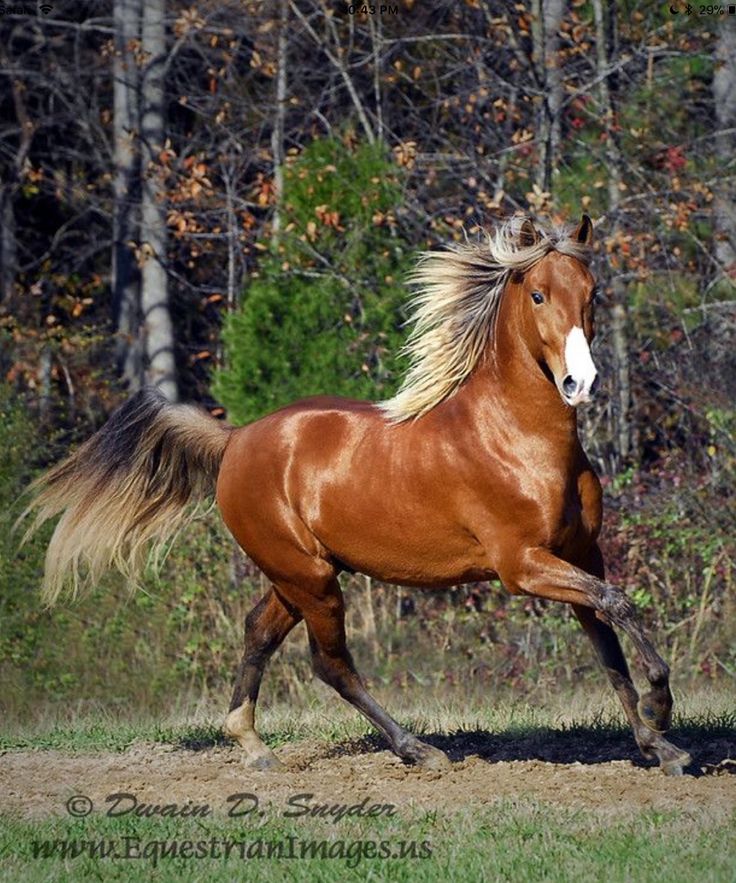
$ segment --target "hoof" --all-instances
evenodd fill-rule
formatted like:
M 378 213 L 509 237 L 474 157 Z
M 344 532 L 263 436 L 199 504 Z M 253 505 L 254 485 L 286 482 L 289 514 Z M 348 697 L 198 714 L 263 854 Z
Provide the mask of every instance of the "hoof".
M 640 750 L 647 759 L 657 759 L 661 770 L 667 776 L 682 776 L 685 768 L 692 764 L 691 754 L 660 737 L 655 737 L 655 742 L 643 745 L 640 742 Z
M 671 727 L 671 702 L 665 705 L 657 700 L 653 693 L 649 693 L 639 699 L 637 710 L 642 723 L 649 729 L 656 733 L 664 733 Z
M 417 766 L 423 769 L 432 770 L 442 770 L 450 768 L 451 762 L 444 752 L 425 743 L 420 742 L 418 748 L 414 751 L 409 759 Z
M 662 771 L 665 775 L 675 777 L 684 775 L 684 769 L 683 765 L 672 762 L 661 765 Z
M 691 757 L 687 752 L 681 751 L 674 757 L 666 758 L 660 758 L 660 766 L 664 774 L 670 776 L 682 776 L 685 767 L 689 766 L 693 762 Z
M 245 764 L 247 768 L 260 771 L 275 772 L 284 772 L 288 768 L 273 754 L 265 754 L 252 757 L 246 759 Z

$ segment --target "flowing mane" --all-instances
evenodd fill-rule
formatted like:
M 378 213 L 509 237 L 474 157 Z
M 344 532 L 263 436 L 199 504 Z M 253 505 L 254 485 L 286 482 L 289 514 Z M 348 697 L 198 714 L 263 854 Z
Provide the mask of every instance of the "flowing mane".
M 402 351 L 409 359 L 409 368 L 399 390 L 393 397 L 377 404 L 389 421 L 400 422 L 421 416 L 454 393 L 472 372 L 493 335 L 503 291 L 513 271 L 527 271 L 551 251 L 558 251 L 589 264 L 590 248 L 572 237 L 570 229 L 536 230 L 536 240 L 526 245 L 522 230 L 525 218 L 513 218 L 480 241 L 448 246 L 446 251 L 429 251 L 422 254 L 408 282 L 419 290 L 411 302 L 412 314 L 409 320 L 413 328 Z

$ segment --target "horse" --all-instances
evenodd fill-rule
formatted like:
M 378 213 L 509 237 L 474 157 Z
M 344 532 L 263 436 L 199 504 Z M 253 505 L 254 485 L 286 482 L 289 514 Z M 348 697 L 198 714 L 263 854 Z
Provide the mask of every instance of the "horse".
M 173 404 L 153 388 L 143 388 L 119 408 L 97 433 L 35 483 L 28 511 L 34 515 L 29 532 L 61 513 L 46 554 L 43 598 L 50 605 L 70 583 L 73 595 L 113 566 L 133 580 L 150 550 L 159 551 L 213 493 L 225 524 L 241 548 L 266 576 L 271 586 L 245 618 L 244 649 L 223 731 L 243 748 L 245 765 L 264 771 L 283 767 L 256 730 L 254 713 L 267 660 L 302 619 L 306 622 L 313 670 L 383 734 L 393 752 L 406 763 L 439 770 L 450 763 L 446 755 L 400 726 L 368 691 L 347 648 L 340 572 L 359 572 L 395 585 L 438 588 L 498 578 L 508 592 L 570 604 L 620 700 L 640 751 L 668 774 L 681 775 L 691 756 L 665 739 L 673 711 L 668 666 L 656 651 L 634 605 L 622 589 L 607 581 L 598 539 L 602 516 L 602 487 L 577 435 L 577 407 L 592 398 L 599 377 L 591 354 L 597 286 L 591 271 L 593 224 L 585 214 L 574 229 L 545 229 L 528 218 L 509 220 L 481 239 L 423 253 L 414 272 L 413 328 L 404 347 L 410 366 L 395 396 L 377 403 L 321 395 L 298 401 L 237 429 L 190 404 Z M 639 697 L 614 628 L 627 634 L 639 655 L 650 691 Z

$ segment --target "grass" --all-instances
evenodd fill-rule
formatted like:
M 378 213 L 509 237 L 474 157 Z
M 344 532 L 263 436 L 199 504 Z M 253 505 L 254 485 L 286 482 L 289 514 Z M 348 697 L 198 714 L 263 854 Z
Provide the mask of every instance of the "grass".
M 205 818 L 59 817 L 30 820 L 0 814 L 0 878 L 16 881 L 121 880 L 183 881 L 249 879 L 261 881 L 493 881 L 587 881 L 599 875 L 608 881 L 725 883 L 736 879 L 736 820 L 699 803 L 666 811 L 634 807 L 624 814 L 593 806 L 583 810 L 524 798 L 522 776 L 518 800 L 497 799 L 489 792 L 487 804 L 429 811 L 404 805 L 395 817 L 346 817 L 334 823 L 320 818 L 285 818 L 284 806 L 236 820 L 217 814 Z M 608 693 L 592 689 L 533 705 L 510 694 L 491 703 L 461 692 L 423 695 L 421 708 L 397 697 L 387 702 L 400 720 L 458 759 L 473 753 L 492 760 L 532 759 L 588 763 L 636 756 L 631 737 Z M 156 719 L 150 716 L 126 719 L 119 713 L 89 712 L 40 715 L 28 728 L 16 723 L 1 734 L 1 750 L 121 751 L 137 742 L 161 742 L 196 751 L 220 744 L 221 709 L 201 705 Z M 318 687 L 305 707 L 277 706 L 263 710 L 262 730 L 273 747 L 310 738 L 333 744 L 335 753 L 369 751 L 385 747 L 352 710 Z M 726 756 L 736 757 L 736 707 L 731 693 L 706 691 L 681 698 L 672 740 L 709 748 L 697 761 L 716 764 Z
M 174 881 L 229 880 L 239 877 L 261 880 L 351 881 L 355 880 L 530 881 L 587 881 L 596 873 L 604 873 L 606 881 L 733 881 L 735 818 L 715 825 L 705 823 L 694 813 L 641 812 L 624 821 L 611 821 L 598 813 L 556 809 L 529 801 L 502 801 L 473 812 L 462 810 L 453 815 L 421 812 L 410 817 L 304 822 L 269 814 L 252 824 L 232 819 L 113 819 L 92 816 L 82 820 L 50 820 L 39 823 L 5 819 L 0 830 L 0 871 L 5 879 L 17 881 L 97 879 Z M 189 840 L 194 855 L 166 855 L 163 850 L 182 847 Z M 101 845 L 117 854 L 117 858 L 89 855 Z M 62 855 L 62 841 L 81 853 Z M 301 857 L 303 848 L 317 850 L 316 857 Z
M 611 690 L 602 685 L 585 692 L 564 690 L 557 694 L 531 698 L 506 690 L 490 695 L 462 688 L 430 690 L 415 685 L 400 694 L 393 690 L 374 690 L 377 699 L 403 724 L 417 734 L 435 734 L 435 741 L 444 741 L 443 749 L 451 748 L 454 733 L 486 733 L 497 741 L 511 743 L 541 735 L 563 741 L 583 737 L 587 739 L 629 739 L 630 731 Z M 85 704 L 78 708 L 66 703 L 54 709 L 48 706 L 38 710 L 36 717 L 29 720 L 7 718 L 0 723 L 0 750 L 30 750 L 53 749 L 74 752 L 101 750 L 123 751 L 135 742 L 160 742 L 194 750 L 225 742 L 220 730 L 226 707 L 212 701 L 182 702 L 158 715 Z M 259 707 L 258 728 L 272 747 L 309 738 L 338 743 L 360 740 L 368 748 L 384 745 L 367 722 L 323 684 L 315 681 L 305 692 L 304 700 L 270 706 L 262 702 Z M 729 690 L 710 689 L 706 686 L 676 694 L 675 732 L 694 740 L 706 733 L 733 736 L 736 729 L 736 701 Z

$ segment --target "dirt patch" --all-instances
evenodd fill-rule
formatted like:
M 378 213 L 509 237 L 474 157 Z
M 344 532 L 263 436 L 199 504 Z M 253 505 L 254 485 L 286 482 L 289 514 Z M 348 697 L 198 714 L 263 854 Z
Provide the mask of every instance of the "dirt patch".
M 544 759 L 494 759 L 482 745 L 475 755 L 467 738 L 461 755 L 447 771 L 431 772 L 405 766 L 388 751 L 354 743 L 341 746 L 308 741 L 284 746 L 277 751 L 289 770 L 281 773 L 257 772 L 244 767 L 239 748 L 219 745 L 193 749 L 157 744 L 138 744 L 123 752 L 66 753 L 59 751 L 8 751 L 0 757 L 1 810 L 29 818 L 66 814 L 66 801 L 73 795 L 87 795 L 97 811 L 106 812 L 111 805 L 107 796 L 119 792 L 133 793 L 139 803 L 209 806 L 215 811 L 228 812 L 228 796 L 247 791 L 258 796 L 259 809 L 288 810 L 288 800 L 299 794 L 312 794 L 311 804 L 356 804 L 367 798 L 369 804 L 393 804 L 406 812 L 416 809 L 449 811 L 492 803 L 500 799 L 531 799 L 561 806 L 602 810 L 617 814 L 646 809 L 704 812 L 718 816 L 736 812 L 736 762 L 726 759 L 690 769 L 691 774 L 678 778 L 665 777 L 658 769 L 635 765 L 631 760 L 611 759 L 601 762 L 554 762 Z

